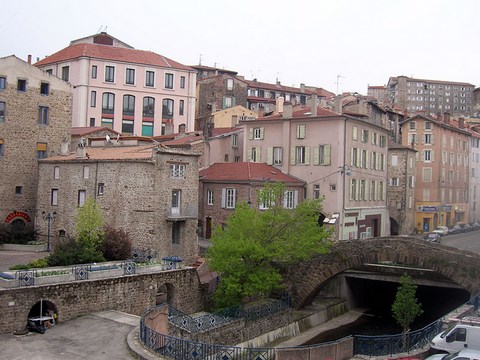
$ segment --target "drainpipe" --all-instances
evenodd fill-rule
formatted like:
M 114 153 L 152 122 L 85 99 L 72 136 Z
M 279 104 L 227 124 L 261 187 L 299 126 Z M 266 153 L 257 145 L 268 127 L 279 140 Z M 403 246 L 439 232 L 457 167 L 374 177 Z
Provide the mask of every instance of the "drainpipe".
M 342 221 L 340 225 L 341 230 L 341 234 L 339 234 L 339 240 L 343 240 L 343 235 L 345 220 L 345 201 L 346 183 L 346 179 L 345 170 L 342 175 L 343 177 L 342 181 L 343 179 L 342 204 Z M 343 157 L 343 162 L 342 166 L 344 167 L 346 164 L 346 139 L 347 139 L 346 135 L 346 131 L 347 117 L 344 117 L 344 136 L 343 141 L 344 147 L 343 152 L 344 150 Z

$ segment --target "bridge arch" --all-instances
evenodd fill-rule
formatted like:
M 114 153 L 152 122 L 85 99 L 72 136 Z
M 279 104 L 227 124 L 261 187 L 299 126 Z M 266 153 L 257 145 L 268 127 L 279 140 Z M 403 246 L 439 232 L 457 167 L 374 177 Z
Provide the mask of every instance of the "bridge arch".
M 311 303 L 320 290 L 328 280 L 345 271 L 362 265 L 366 263 L 373 263 L 390 262 L 401 265 L 430 269 L 442 275 L 460 285 L 472 295 L 476 295 L 480 290 L 480 255 L 439 244 L 429 242 L 413 237 L 390 237 L 348 241 L 340 241 L 334 244 L 329 254 L 317 256 L 288 270 L 285 277 L 287 288 L 292 296 L 292 303 L 295 308 L 300 308 Z

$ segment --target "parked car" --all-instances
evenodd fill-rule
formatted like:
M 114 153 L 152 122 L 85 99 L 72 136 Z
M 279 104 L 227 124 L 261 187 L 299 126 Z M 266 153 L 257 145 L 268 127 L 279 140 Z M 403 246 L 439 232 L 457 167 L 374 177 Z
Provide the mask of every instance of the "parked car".
M 444 236 L 448 235 L 449 230 L 447 226 L 439 226 L 432 232 L 437 233 L 441 234 L 440 235 Z
M 425 360 L 476 360 L 480 359 L 480 351 L 476 350 L 472 350 L 466 349 L 467 350 L 462 350 L 453 354 L 438 354 L 427 357 Z
M 463 230 L 461 226 L 460 225 L 456 225 L 450 229 L 449 230 L 449 234 L 454 234 L 461 233 Z
M 480 322 L 478 317 L 465 317 L 456 323 L 452 324 L 450 328 L 436 335 L 431 342 L 431 350 L 438 352 L 447 352 L 452 354 L 465 349 L 474 350 L 480 354 Z M 475 358 L 480 360 L 480 356 Z
M 466 223 L 463 227 L 463 231 L 466 232 L 472 231 L 473 229 L 471 225 L 467 224 Z
M 440 243 L 441 241 L 441 234 L 440 234 L 436 232 L 430 232 L 432 233 L 428 233 L 425 237 L 425 241 L 426 240 L 430 242 Z

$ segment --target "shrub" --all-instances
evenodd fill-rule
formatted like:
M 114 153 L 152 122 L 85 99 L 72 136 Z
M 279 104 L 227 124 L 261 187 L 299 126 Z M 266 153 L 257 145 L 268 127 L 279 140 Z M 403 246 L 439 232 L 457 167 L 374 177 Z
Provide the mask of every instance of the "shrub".
M 67 238 L 56 245 L 52 253 L 48 258 L 48 266 L 68 266 L 76 264 L 82 264 L 94 262 L 100 262 L 104 261 L 103 255 L 100 251 L 82 245 L 72 238 Z
M 30 225 L 22 229 L 15 228 L 8 224 L 0 224 L 0 244 L 6 243 L 17 244 L 27 244 L 32 241 L 37 241 L 37 232 Z
M 29 263 L 28 266 L 32 268 L 43 268 L 48 267 L 48 257 L 44 258 L 37 259 Z
M 17 265 L 10 266 L 9 269 L 10 270 L 27 270 L 31 267 L 27 264 L 15 264 Z
M 132 249 L 132 242 L 130 236 L 126 230 L 120 229 L 116 229 L 110 226 L 106 226 L 104 234 L 104 240 L 100 247 L 101 250 L 105 259 L 109 261 L 129 259 Z

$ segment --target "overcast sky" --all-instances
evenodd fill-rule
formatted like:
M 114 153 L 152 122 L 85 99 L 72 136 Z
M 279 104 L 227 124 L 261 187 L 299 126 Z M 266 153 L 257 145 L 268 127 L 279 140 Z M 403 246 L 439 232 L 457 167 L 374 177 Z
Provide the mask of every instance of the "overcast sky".
M 282 84 L 298 87 L 300 83 L 322 87 L 333 92 L 354 91 L 366 94 L 368 85 L 384 85 L 390 76 L 403 75 L 429 79 L 468 82 L 478 86 L 480 82 L 480 63 L 478 57 L 480 1 L 474 0 L 287 0 L 133 0 L 3 0 L 2 5 L 2 20 L 0 24 L 0 56 L 15 55 L 25 60 L 28 54 L 40 59 L 68 46 L 70 41 L 97 33 L 100 29 L 138 49 L 152 51 L 187 65 L 201 64 L 234 70 L 248 79 L 274 83 L 277 78 Z

